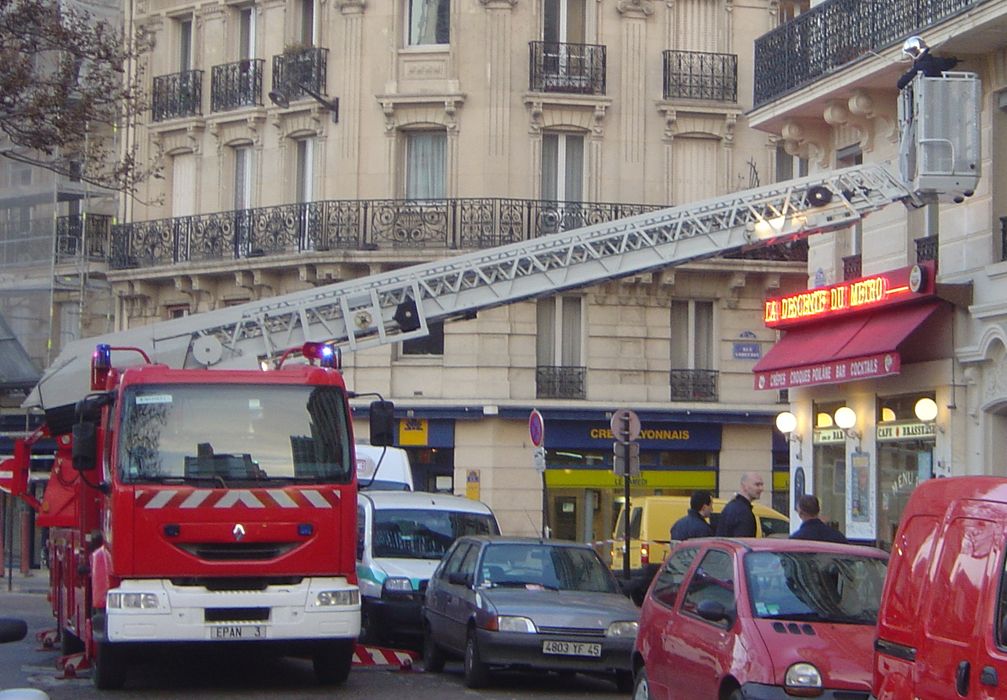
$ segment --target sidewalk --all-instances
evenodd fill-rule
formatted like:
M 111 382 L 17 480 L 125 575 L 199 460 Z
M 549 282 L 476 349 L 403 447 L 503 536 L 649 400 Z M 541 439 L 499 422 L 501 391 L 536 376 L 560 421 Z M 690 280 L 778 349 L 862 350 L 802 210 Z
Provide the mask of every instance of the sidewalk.
M 12 575 L 10 569 L 3 567 L 2 572 L 2 580 L 0 580 L 0 592 L 15 592 L 44 594 L 49 592 L 49 569 L 33 569 L 26 575 L 22 574 L 18 568 L 14 569 Z

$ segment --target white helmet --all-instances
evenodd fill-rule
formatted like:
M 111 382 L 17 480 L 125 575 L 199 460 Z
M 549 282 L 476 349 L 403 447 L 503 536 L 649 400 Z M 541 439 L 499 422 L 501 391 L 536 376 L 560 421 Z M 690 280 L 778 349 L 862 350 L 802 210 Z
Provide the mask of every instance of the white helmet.
M 912 36 L 905 40 L 902 49 L 902 55 L 912 60 L 916 60 L 928 50 L 928 46 L 920 36 Z

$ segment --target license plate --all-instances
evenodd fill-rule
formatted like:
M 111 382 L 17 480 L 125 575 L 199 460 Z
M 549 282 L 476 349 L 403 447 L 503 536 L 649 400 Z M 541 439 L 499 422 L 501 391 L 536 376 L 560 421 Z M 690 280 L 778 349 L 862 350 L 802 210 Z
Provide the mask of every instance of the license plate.
M 543 642 L 543 654 L 550 654 L 576 656 L 601 657 L 602 645 L 598 643 L 592 643 L 548 640 Z
M 263 625 L 221 625 L 209 628 L 208 633 L 210 639 L 223 641 L 230 640 L 245 640 L 262 639 L 266 638 L 266 633 L 267 627 Z

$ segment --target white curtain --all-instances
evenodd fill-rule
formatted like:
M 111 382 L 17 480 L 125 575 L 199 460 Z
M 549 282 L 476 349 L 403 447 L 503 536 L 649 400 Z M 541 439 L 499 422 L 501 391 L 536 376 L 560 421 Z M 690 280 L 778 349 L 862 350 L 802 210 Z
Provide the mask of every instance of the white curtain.
M 409 45 L 436 45 L 449 43 L 449 0 L 410 0 L 409 7 Z
M 407 199 L 441 199 L 446 197 L 446 134 L 442 131 L 436 132 L 429 131 L 425 132 L 406 132 L 406 180 L 405 195 Z

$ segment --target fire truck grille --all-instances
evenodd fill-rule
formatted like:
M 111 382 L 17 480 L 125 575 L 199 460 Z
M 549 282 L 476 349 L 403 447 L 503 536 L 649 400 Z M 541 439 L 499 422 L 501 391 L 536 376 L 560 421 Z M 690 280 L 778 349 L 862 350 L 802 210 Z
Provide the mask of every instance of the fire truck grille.
M 178 545 L 181 549 L 194 556 L 204 560 L 212 561 L 269 560 L 277 558 L 291 551 L 295 545 L 287 543 L 191 543 Z
M 285 586 L 298 586 L 302 581 L 304 577 L 295 576 L 289 577 L 210 578 L 198 577 L 172 578 L 171 581 L 174 586 L 183 587 L 201 587 L 213 592 L 258 591 L 265 591 L 270 585 Z
M 266 607 L 257 607 L 253 608 L 207 608 L 204 612 L 204 622 L 255 622 L 268 621 L 270 616 L 270 608 Z

